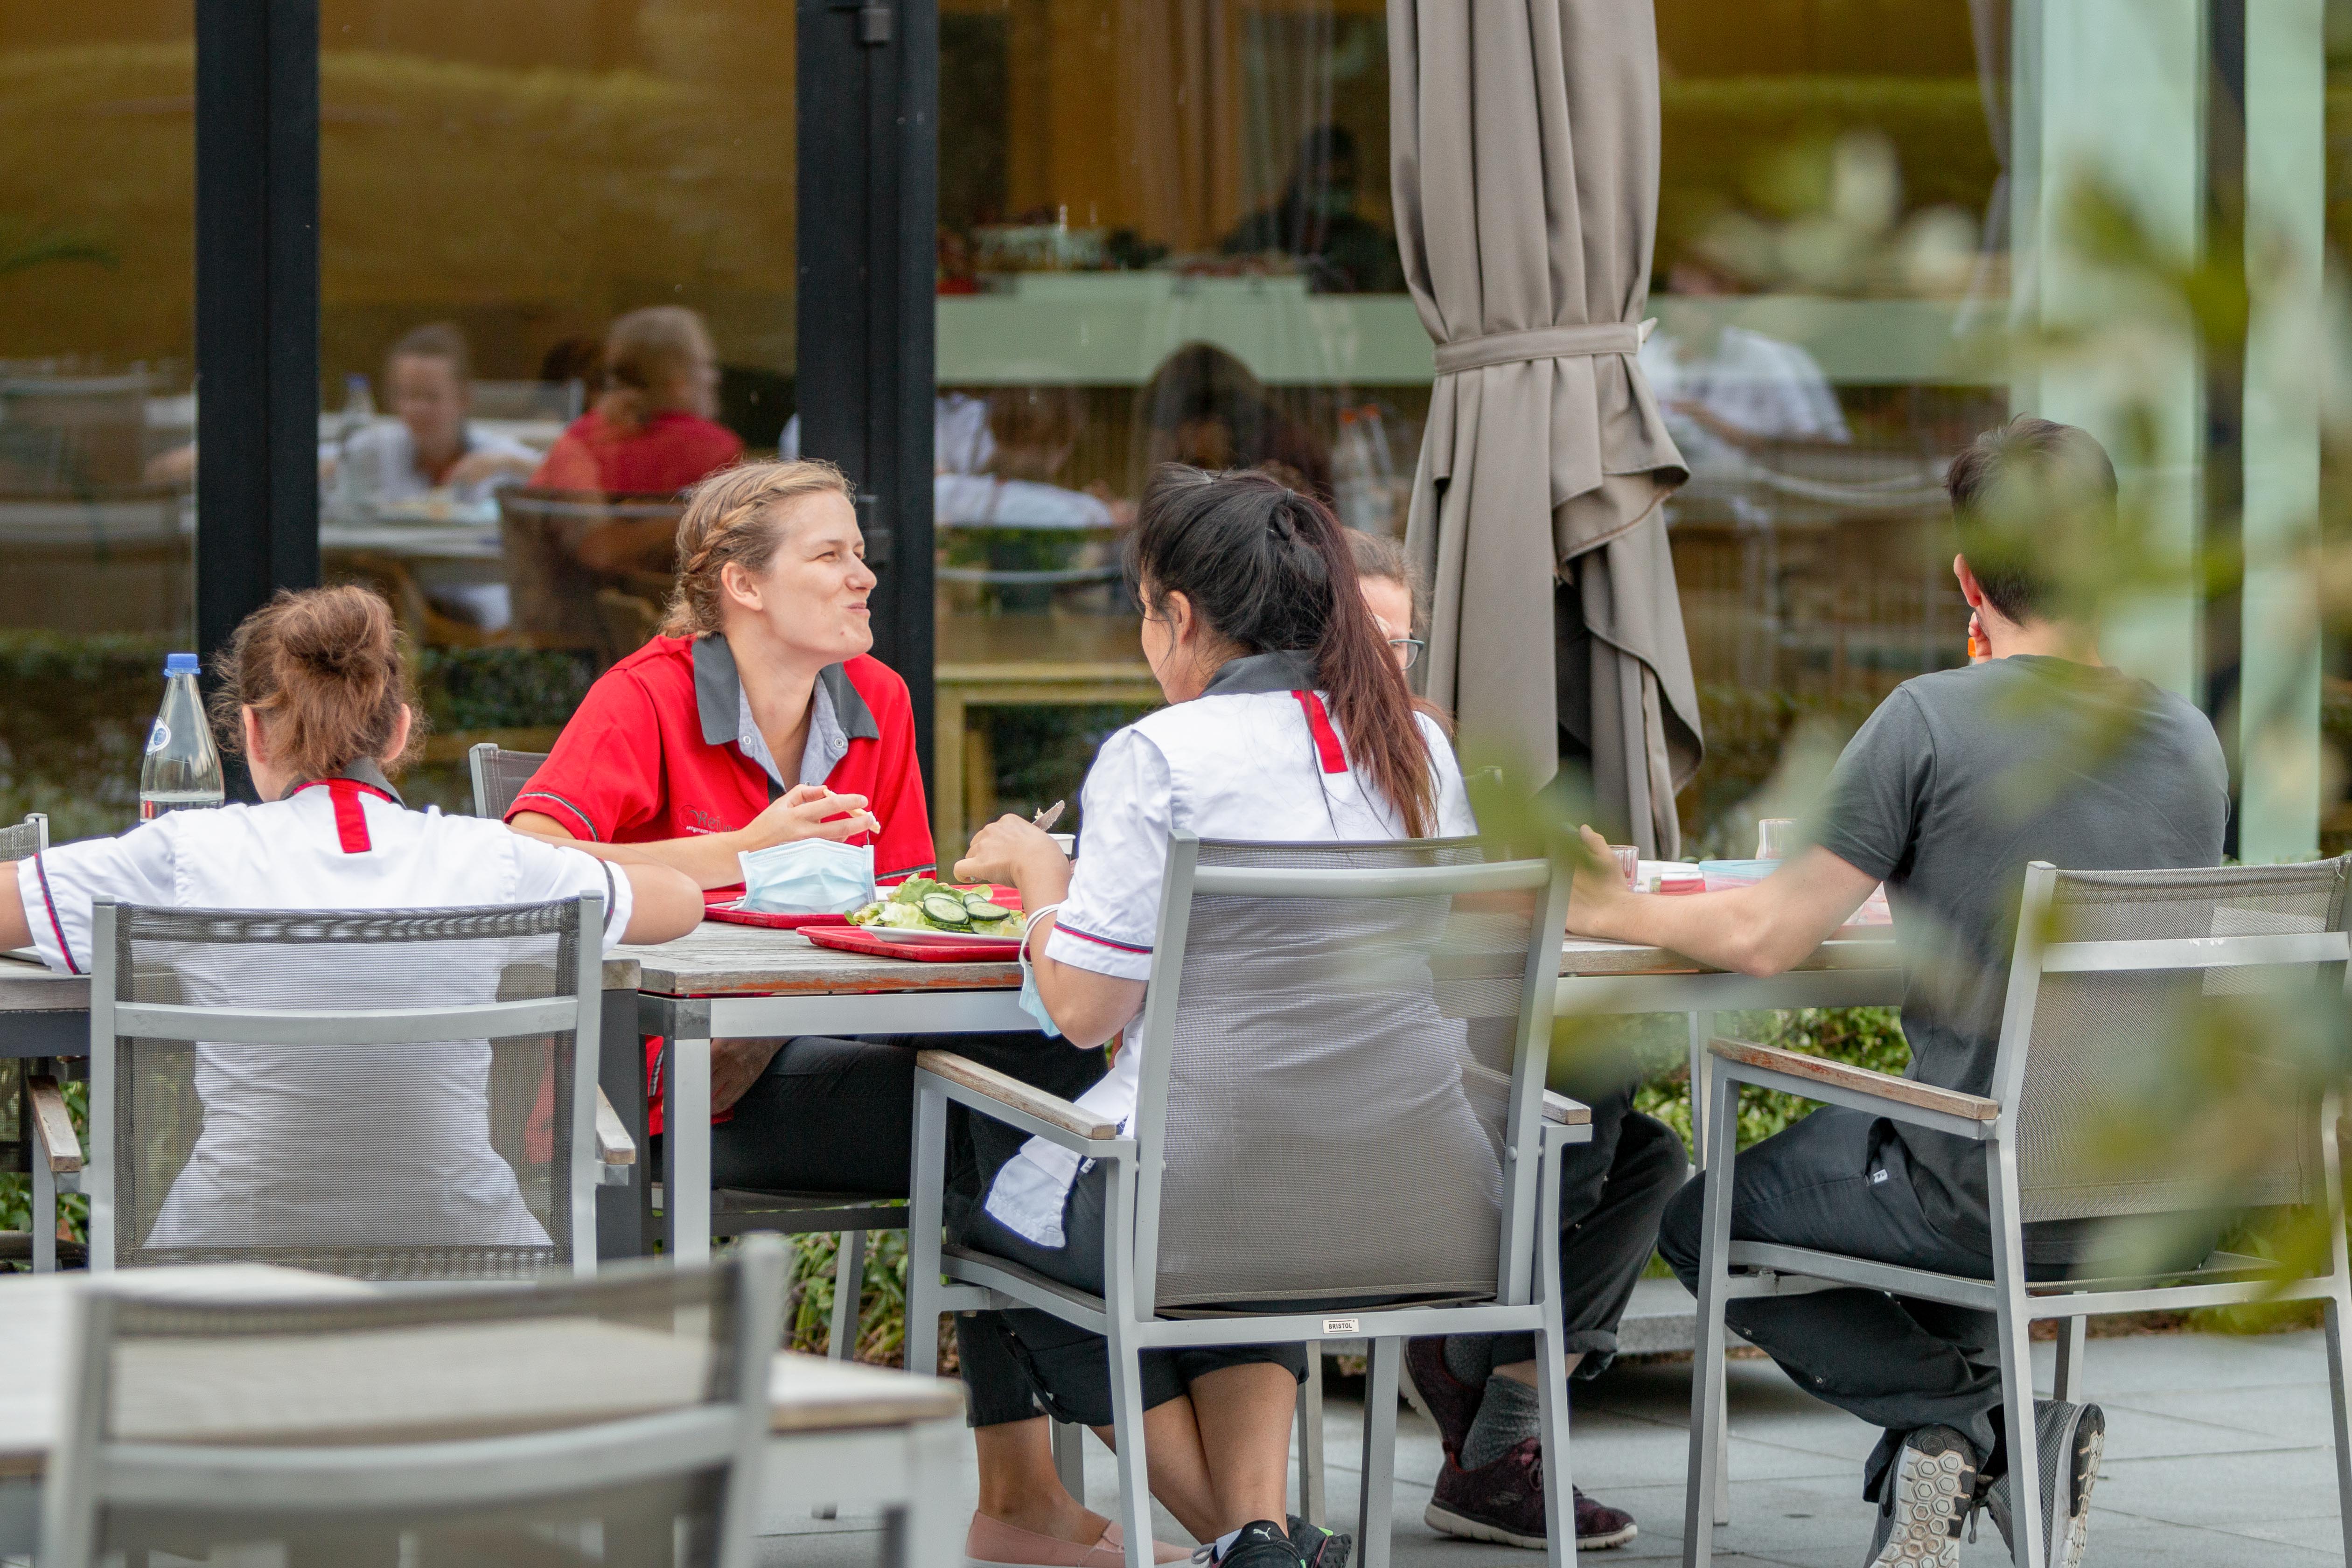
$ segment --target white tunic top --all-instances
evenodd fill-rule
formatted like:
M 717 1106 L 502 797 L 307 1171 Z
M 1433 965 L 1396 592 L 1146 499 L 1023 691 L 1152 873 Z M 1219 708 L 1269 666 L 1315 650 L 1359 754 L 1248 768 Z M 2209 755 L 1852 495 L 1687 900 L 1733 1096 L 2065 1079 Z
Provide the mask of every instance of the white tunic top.
M 204 1108 L 204 1125 L 144 1243 L 149 1249 L 324 1244 L 348 1239 L 347 1216 L 396 1213 L 404 1244 L 546 1247 L 550 1239 L 525 1206 L 513 1170 L 490 1145 L 488 1123 L 489 1043 L 479 1040 L 369 1051 L 199 1043 L 194 1084 Z M 596 893 L 606 900 L 604 950 L 617 945 L 631 915 L 631 884 L 592 856 L 520 837 L 496 821 L 417 810 L 338 780 L 269 804 L 173 812 L 116 837 L 55 847 L 15 868 L 37 951 L 49 968 L 84 974 L 92 969 L 92 904 L 100 897 L 144 906 L 224 909 L 409 910 L 538 903 Z M 526 941 L 549 948 L 544 938 L 413 946 L 404 965 L 399 944 L 311 948 L 297 972 L 281 948 L 182 947 L 174 964 L 186 1002 L 199 1006 L 399 1008 L 496 999 L 501 972 Z M 338 792 L 362 813 L 363 849 L 346 851 L 337 820 Z
M 1149 979 L 1170 833 L 1183 829 L 1202 838 L 1286 842 L 1373 841 L 1405 837 L 1397 811 L 1349 761 L 1344 771 L 1325 772 L 1305 705 L 1287 690 L 1213 694 L 1151 713 L 1106 740 L 1085 780 L 1079 853 L 1067 895 L 1045 949 L 1057 962 L 1124 979 Z M 1079 1170 L 1078 1157 L 1043 1138 L 1034 1138 L 1000 1171 L 984 1206 L 1000 1222 L 1041 1246 L 1063 1246 L 1062 1217 L 1066 1197 Z M 1458 765 L 1442 730 L 1425 716 L 1418 720 L 1437 784 L 1437 834 L 1450 838 L 1476 832 Z M 1139 1099 L 1139 1052 L 1123 1048 L 1108 1074 L 1076 1101 L 1126 1131 Z

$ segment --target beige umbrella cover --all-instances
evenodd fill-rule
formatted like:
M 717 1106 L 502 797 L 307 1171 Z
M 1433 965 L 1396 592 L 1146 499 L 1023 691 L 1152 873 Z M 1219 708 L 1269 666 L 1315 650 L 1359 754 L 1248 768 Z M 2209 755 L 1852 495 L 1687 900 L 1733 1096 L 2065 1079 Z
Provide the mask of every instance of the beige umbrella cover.
M 1660 157 L 1657 53 L 1651 0 L 1389 0 L 1393 193 L 1404 271 L 1436 350 L 1436 380 L 1411 505 L 1407 545 L 1435 587 L 1426 693 L 1456 714 L 1465 740 L 1532 783 L 1556 772 L 1560 719 L 1587 722 L 1600 819 L 1628 825 L 1646 855 L 1673 857 L 1680 846 L 1674 793 L 1696 770 L 1703 748 L 1662 503 L 1687 475 L 1636 361 L 1654 235 Z

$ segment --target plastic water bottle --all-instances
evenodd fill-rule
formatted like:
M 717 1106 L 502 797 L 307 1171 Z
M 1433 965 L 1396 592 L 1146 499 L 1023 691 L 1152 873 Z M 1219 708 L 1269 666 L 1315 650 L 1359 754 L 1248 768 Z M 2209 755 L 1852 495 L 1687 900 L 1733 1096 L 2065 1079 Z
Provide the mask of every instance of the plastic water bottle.
M 201 662 L 194 653 L 168 653 L 164 668 L 166 690 L 163 706 L 151 730 L 141 771 L 140 816 L 142 822 L 178 810 L 220 807 L 224 799 L 223 768 L 209 732 L 197 684 Z

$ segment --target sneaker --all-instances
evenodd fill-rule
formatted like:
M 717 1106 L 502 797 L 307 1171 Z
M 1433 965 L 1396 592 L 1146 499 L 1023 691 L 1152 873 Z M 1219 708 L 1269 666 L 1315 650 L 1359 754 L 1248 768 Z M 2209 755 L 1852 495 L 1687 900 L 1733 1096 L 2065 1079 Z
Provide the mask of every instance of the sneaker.
M 2098 1406 L 2037 1399 L 2034 1410 L 2042 1500 L 2047 1542 L 2046 1560 L 2051 1568 L 2079 1568 L 2086 1544 L 2088 1500 L 2098 1475 L 2104 1447 L 2104 1414 Z M 1985 1502 L 2004 1542 L 2014 1547 L 2011 1521 L 2011 1477 L 2007 1473 L 1992 1481 Z M 2063 1499 L 2058 1494 L 2058 1481 L 2063 1473 L 2066 1489 Z
M 1282 1526 L 1271 1521 L 1257 1521 L 1245 1525 L 1222 1556 L 1213 1555 L 1213 1548 L 1204 1547 L 1193 1554 L 1194 1563 L 1207 1562 L 1220 1568 L 1301 1568 L 1303 1557 Z
M 1492 1464 L 1475 1471 L 1463 1471 L 1449 1454 L 1444 1461 L 1432 1500 L 1424 1511 L 1424 1521 L 1442 1534 L 1541 1551 L 1548 1541 L 1540 1440 L 1530 1437 Z M 1601 1550 L 1627 1544 L 1637 1536 L 1637 1527 L 1629 1513 L 1596 1502 L 1572 1488 L 1578 1549 Z
M 1460 1380 L 1450 1370 L 1444 1359 L 1444 1335 L 1408 1339 L 1402 1366 L 1401 1387 L 1412 1406 L 1437 1427 L 1444 1456 L 1450 1460 L 1459 1456 L 1462 1444 L 1476 1415 L 1484 1390 Z
M 1908 1433 L 1882 1485 L 1878 1514 L 1867 1568 L 1958 1568 L 1959 1539 L 1975 1500 L 1979 1466 L 1973 1445 L 1956 1429 L 1937 1425 Z
M 1353 1535 L 1309 1524 L 1297 1515 L 1286 1518 L 1287 1534 L 1307 1568 L 1346 1568 L 1352 1555 Z

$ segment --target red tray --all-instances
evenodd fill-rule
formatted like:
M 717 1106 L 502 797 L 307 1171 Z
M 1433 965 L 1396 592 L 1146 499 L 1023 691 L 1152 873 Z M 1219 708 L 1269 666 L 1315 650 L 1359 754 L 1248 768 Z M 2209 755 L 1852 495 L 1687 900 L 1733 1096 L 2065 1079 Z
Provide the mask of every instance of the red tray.
M 719 922 L 776 929 L 795 929 L 828 925 L 847 926 L 847 916 L 842 914 L 784 914 L 760 912 L 740 908 L 739 899 L 725 903 L 706 904 L 705 917 Z
M 1017 959 L 1021 942 L 1017 939 L 985 943 L 964 941 L 929 943 L 884 939 L 868 934 L 860 928 L 845 925 L 841 926 L 810 926 L 801 933 L 813 944 L 830 948 L 914 961 L 932 963 L 1003 961 Z

